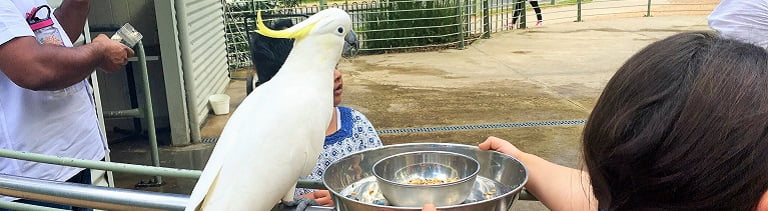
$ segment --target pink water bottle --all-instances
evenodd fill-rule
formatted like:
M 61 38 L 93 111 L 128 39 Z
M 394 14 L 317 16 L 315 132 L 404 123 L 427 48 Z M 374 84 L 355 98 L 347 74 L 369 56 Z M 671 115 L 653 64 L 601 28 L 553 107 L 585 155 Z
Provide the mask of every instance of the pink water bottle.
M 27 14 L 26 19 L 40 44 L 50 44 L 55 45 L 64 46 L 64 43 L 60 33 L 57 28 L 54 27 L 54 22 L 51 16 L 51 8 L 47 5 L 43 5 L 36 8 L 33 8 L 31 12 Z M 38 15 L 41 11 L 46 12 L 42 17 Z
M 51 17 L 51 8 L 47 5 L 43 5 L 36 8 L 33 8 L 31 12 L 26 15 L 26 20 L 32 30 L 35 34 L 35 36 L 39 43 L 43 45 L 50 45 L 65 46 L 62 36 L 58 28 L 54 25 L 54 21 Z M 65 97 L 79 92 L 85 85 L 80 82 L 69 87 L 59 90 L 49 91 L 51 97 Z

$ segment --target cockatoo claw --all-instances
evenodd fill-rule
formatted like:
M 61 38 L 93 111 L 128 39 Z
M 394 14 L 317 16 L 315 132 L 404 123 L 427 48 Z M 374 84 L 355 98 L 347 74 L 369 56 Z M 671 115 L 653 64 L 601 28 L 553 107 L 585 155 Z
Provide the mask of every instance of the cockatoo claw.
M 286 202 L 282 202 L 283 207 L 284 206 L 291 207 L 296 207 L 292 210 L 298 211 L 302 211 L 306 210 L 309 206 L 319 206 L 320 204 L 314 200 L 302 197 L 297 197 L 292 201 Z

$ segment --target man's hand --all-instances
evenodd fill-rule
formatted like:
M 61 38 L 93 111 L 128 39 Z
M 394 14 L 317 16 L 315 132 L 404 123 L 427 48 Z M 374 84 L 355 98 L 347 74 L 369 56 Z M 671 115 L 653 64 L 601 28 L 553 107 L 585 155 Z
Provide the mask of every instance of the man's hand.
M 99 47 L 103 49 L 102 51 L 102 58 L 97 66 L 109 73 L 118 71 L 121 67 L 127 64 L 128 58 L 134 56 L 134 52 L 132 49 L 121 43 L 110 39 L 104 34 L 101 34 L 92 40 L 92 45 L 99 45 Z
M 302 195 L 302 197 L 303 197 L 315 200 L 318 203 L 323 206 L 334 206 L 334 202 L 332 196 L 328 190 L 319 190 L 314 192 Z

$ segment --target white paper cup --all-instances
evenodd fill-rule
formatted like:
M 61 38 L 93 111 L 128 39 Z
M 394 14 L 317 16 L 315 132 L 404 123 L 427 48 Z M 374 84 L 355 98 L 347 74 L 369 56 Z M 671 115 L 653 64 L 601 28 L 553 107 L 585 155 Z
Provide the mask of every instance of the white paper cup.
M 214 94 L 209 97 L 209 102 L 215 115 L 224 115 L 229 113 L 229 108 L 230 98 L 228 95 L 224 94 Z

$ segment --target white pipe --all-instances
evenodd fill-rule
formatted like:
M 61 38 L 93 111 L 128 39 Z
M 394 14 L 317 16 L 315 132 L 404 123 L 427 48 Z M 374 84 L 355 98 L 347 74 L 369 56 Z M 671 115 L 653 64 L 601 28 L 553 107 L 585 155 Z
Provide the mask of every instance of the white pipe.
M 194 143 L 200 142 L 200 121 L 198 117 L 197 102 L 197 94 L 195 85 L 190 51 L 191 45 L 189 38 L 189 34 L 185 0 L 175 0 L 174 2 L 175 6 L 178 31 L 178 37 L 180 44 L 182 70 L 184 81 L 184 86 L 186 91 L 188 115 L 190 128 L 191 141 Z

